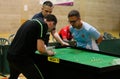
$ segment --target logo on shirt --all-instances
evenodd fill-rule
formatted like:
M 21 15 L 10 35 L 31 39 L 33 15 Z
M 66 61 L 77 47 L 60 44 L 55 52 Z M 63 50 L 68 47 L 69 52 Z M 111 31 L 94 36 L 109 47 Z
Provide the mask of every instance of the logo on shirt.
M 80 36 L 83 38 L 86 36 L 83 34 Z

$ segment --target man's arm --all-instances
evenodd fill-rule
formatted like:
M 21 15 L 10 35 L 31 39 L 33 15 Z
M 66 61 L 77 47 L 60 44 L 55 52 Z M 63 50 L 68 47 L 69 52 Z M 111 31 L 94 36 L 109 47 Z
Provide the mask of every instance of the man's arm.
M 101 34 L 100 36 L 96 41 L 97 44 L 100 44 L 102 42 L 103 38 L 103 36 Z
M 41 54 L 54 55 L 55 53 L 53 51 L 49 50 L 47 50 L 46 45 L 45 45 L 43 40 L 42 39 L 38 39 L 37 42 L 37 49 Z
M 52 35 L 62 46 L 67 45 L 68 47 L 69 44 L 65 42 L 61 39 L 59 35 L 56 31 L 57 30 L 53 30 L 51 33 Z

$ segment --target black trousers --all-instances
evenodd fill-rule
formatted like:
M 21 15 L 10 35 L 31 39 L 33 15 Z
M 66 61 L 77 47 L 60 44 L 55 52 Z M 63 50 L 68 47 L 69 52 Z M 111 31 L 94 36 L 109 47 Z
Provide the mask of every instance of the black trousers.
M 44 79 L 44 78 L 41 71 L 40 72 L 40 68 L 33 62 L 35 61 L 30 60 L 32 61 L 28 60 L 21 61 L 15 62 L 17 61 L 12 61 L 8 59 L 10 70 L 10 75 L 9 79 L 17 79 L 18 77 L 21 73 L 28 79 Z

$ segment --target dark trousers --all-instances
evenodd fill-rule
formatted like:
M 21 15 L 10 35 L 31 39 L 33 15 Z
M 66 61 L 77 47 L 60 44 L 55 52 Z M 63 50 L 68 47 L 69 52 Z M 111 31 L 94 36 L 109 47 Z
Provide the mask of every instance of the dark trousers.
M 10 72 L 10 76 L 9 79 L 17 79 L 18 77 L 21 73 L 28 79 L 44 79 L 44 78 L 40 70 L 34 62 L 35 61 L 28 61 L 27 60 L 18 62 L 9 61 Z

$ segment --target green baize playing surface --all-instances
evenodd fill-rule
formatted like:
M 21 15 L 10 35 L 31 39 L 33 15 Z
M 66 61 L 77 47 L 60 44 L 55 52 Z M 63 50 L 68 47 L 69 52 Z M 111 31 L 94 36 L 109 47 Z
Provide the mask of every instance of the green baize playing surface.
M 119 57 L 112 56 L 103 54 L 96 53 L 83 50 L 75 49 L 71 48 L 67 47 L 69 48 L 63 48 L 53 49 L 54 53 L 55 52 L 57 53 L 52 57 L 56 58 L 60 58 L 59 59 L 70 61 L 73 62 L 87 65 L 96 67 L 100 68 L 105 67 L 112 66 L 112 62 L 114 59 L 118 59 Z

